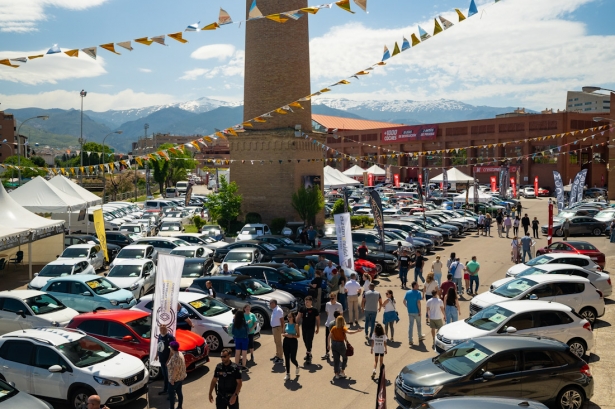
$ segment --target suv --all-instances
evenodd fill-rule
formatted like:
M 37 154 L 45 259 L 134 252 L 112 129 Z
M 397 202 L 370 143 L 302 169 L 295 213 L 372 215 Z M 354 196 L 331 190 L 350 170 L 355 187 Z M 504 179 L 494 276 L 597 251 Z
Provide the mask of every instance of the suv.
M 216 248 L 214 255 L 214 261 L 221 262 L 229 251 L 235 249 L 255 248 L 259 250 L 262 256 L 261 261 L 265 262 L 270 260 L 275 256 L 282 256 L 297 253 L 285 248 L 279 248 L 272 244 L 257 240 L 244 240 L 242 241 L 228 244 L 224 246 Z
M 271 310 L 269 306 L 269 301 L 274 298 L 283 310 L 285 316 L 291 311 L 297 312 L 297 301 L 293 295 L 285 291 L 273 289 L 263 281 L 247 276 L 227 275 L 229 276 L 214 276 L 195 279 L 185 292 L 198 292 L 204 294 L 209 294 L 206 285 L 206 281 L 211 281 L 212 286 L 216 293 L 216 298 L 233 308 L 242 309 L 245 304 L 250 304 L 252 308 L 251 311 L 256 315 L 261 329 L 270 327 Z
M 236 241 L 247 240 L 253 240 L 257 239 L 262 235 L 267 235 L 272 234 L 268 225 L 264 224 L 256 223 L 258 224 L 246 224 L 241 230 L 236 237 Z
M 88 397 L 95 394 L 101 396 L 101 403 L 108 405 L 122 405 L 135 400 L 147 393 L 149 376 L 143 363 L 137 358 L 116 350 L 79 330 L 60 328 L 38 328 L 17 331 L 0 336 L 0 376 L 8 382 L 13 382 L 19 390 L 47 399 L 67 401 L 70 408 L 79 409 L 85 407 Z
M 183 240 L 173 237 L 150 237 L 137 240 L 134 244 L 148 244 L 153 246 L 155 250 L 159 253 L 163 253 L 168 254 L 177 247 L 182 246 L 189 246 L 190 244 Z
M 525 263 L 516 264 L 509 268 L 505 275 L 508 277 L 512 277 L 529 267 L 551 264 L 564 264 L 573 265 L 596 272 L 601 272 L 603 269 L 588 256 L 580 254 L 566 253 L 551 253 L 547 254 L 539 255 Z
M 57 261 L 70 262 L 75 262 L 84 261 L 89 262 L 95 270 L 103 268 L 105 259 L 104 257 L 104 253 L 100 245 L 94 244 L 79 244 L 67 247 L 57 259 Z
M 32 290 L 40 290 L 51 278 L 77 274 L 84 274 L 95 275 L 96 273 L 91 264 L 87 261 L 58 260 L 54 260 L 43 267 L 39 272 L 34 274 L 34 278 L 27 284 L 27 289 Z

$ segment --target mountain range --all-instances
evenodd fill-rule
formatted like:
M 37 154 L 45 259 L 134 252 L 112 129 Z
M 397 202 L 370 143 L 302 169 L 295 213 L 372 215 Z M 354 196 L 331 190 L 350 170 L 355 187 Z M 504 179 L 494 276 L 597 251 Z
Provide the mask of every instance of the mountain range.
M 108 137 L 106 143 L 122 153 L 130 151 L 132 142 L 145 135 L 145 124 L 149 125 L 147 134 L 158 133 L 169 133 L 179 135 L 201 135 L 213 133 L 215 128 L 222 129 L 241 122 L 243 118 L 243 107 L 241 103 L 225 102 L 204 97 L 196 100 L 179 103 L 124 110 L 111 110 L 103 112 L 83 111 L 83 136 L 86 140 L 101 143 L 104 137 L 118 130 L 122 130 L 122 136 L 112 135 Z M 312 112 L 316 114 L 407 124 L 437 123 L 492 118 L 499 114 L 514 111 L 513 107 L 476 106 L 458 101 L 444 99 L 428 101 L 396 100 L 383 100 L 361 101 L 346 99 L 321 98 L 312 102 Z M 21 133 L 30 137 L 30 143 L 61 148 L 78 148 L 78 139 L 81 134 L 81 112 L 77 110 L 30 108 L 6 110 L 14 114 L 18 121 L 39 115 L 49 115 L 48 121 L 31 121 L 21 129 Z

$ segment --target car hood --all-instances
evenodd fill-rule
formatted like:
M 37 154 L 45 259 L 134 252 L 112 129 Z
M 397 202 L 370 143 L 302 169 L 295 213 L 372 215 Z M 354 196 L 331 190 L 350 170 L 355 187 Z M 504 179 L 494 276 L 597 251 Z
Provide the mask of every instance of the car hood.
M 439 368 L 432 362 L 432 358 L 426 360 L 420 361 L 405 367 L 401 370 L 400 375 L 405 384 L 412 387 L 419 386 L 427 387 L 441 385 L 441 384 L 451 382 L 459 378 L 458 376 L 446 372 Z
M 108 277 L 106 278 L 121 289 L 128 288 L 132 285 L 137 282 L 142 278 L 139 277 Z
M 516 277 L 507 277 L 499 280 L 497 280 L 491 284 L 490 288 L 494 288 L 493 289 L 497 288 L 502 285 L 514 279 Z
M 438 332 L 438 334 L 450 340 L 465 340 L 483 336 L 487 335 L 490 332 L 476 328 L 462 320 L 444 325 Z
M 509 276 L 513 277 L 527 269 L 530 268 L 528 265 L 522 263 L 520 264 L 516 264 L 511 267 L 507 270 L 507 276 Z
M 70 262 L 66 264 L 76 264 L 77 262 L 84 261 L 88 261 L 89 263 L 89 258 L 87 257 L 70 258 L 66 257 L 59 257 L 55 260 L 62 261 L 66 261 Z
M 133 356 L 121 352 L 111 359 L 85 368 L 79 368 L 84 372 L 89 373 L 93 376 L 116 380 L 120 380 L 132 375 L 135 375 L 141 371 L 146 369 L 141 360 Z M 148 376 L 147 370 L 145 375 Z
M 495 294 L 491 292 L 485 292 L 478 295 L 471 300 L 471 304 L 474 304 L 482 308 L 490 306 L 500 302 L 510 301 L 515 299 L 503 297 Z
M 276 299 L 279 304 L 288 304 L 293 301 L 295 301 L 295 297 L 289 293 L 285 291 L 279 290 L 274 290 L 274 291 L 266 294 L 258 295 L 253 295 L 250 297 L 260 300 L 264 301 L 268 303 L 272 299 Z
M 198 346 L 203 345 L 204 341 L 204 338 L 190 331 L 186 330 L 177 329 L 175 334 L 177 341 L 180 345 L 180 351 L 187 351 L 193 349 Z
M 119 301 L 124 302 L 127 300 L 134 298 L 133 294 L 131 291 L 121 288 L 118 290 L 110 293 L 99 295 L 96 296 L 101 297 L 108 299 L 109 300 L 115 300 Z
M 77 311 L 71 308 L 66 307 L 64 309 L 50 313 L 35 316 L 39 319 L 47 321 L 50 323 L 55 321 L 62 327 L 66 326 L 75 316 L 80 315 Z
M 35 276 L 30 283 L 30 286 L 39 289 L 46 285 L 48 281 L 55 277 L 47 277 Z

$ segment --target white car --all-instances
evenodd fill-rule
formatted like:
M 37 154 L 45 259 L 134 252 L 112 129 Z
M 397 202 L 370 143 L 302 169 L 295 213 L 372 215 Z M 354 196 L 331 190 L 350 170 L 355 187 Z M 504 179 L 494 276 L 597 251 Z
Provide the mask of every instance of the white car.
M 532 187 L 526 187 L 520 191 L 520 195 L 525 198 L 536 198 L 536 194 L 534 188 Z
M 122 259 L 148 259 L 154 261 L 154 263 L 157 263 L 158 257 L 158 253 L 154 247 L 154 246 L 147 244 L 133 244 L 126 246 L 119 251 L 115 258 L 110 264 L 110 269 L 114 266 L 116 262 Z
M 234 347 L 234 338 L 227 333 L 229 325 L 232 323 L 234 315 L 231 308 L 225 304 L 215 299 L 201 293 L 180 292 L 178 300 L 182 305 L 189 312 L 191 320 L 194 325 L 191 331 L 205 338 L 211 352 L 218 352 L 225 347 Z M 143 297 L 132 309 L 151 312 L 153 307 L 153 295 L 150 294 Z M 260 338 L 260 327 L 256 328 L 255 339 Z
M 573 265 L 596 272 L 601 272 L 603 269 L 588 256 L 580 254 L 566 253 L 550 253 L 548 254 L 541 255 L 532 259 L 525 263 L 516 264 L 509 268 L 505 275 L 508 277 L 513 277 L 523 271 L 528 267 L 538 266 L 550 264 L 564 264 Z
M 63 260 L 54 260 L 46 265 L 40 272 L 34 273 L 34 277 L 27 286 L 28 289 L 33 290 L 40 290 L 51 278 L 77 274 L 97 274 L 91 264 L 87 261 Z
M 143 363 L 140 359 L 114 349 L 102 342 L 78 330 L 71 330 L 63 328 L 39 328 L 13 332 L 0 336 L 0 371 L 7 382 L 14 382 L 19 390 L 45 399 L 65 401 L 70 408 L 80 409 L 86 406 L 88 397 L 95 394 L 100 396 L 102 404 L 113 406 L 117 404 L 125 404 L 147 394 L 149 375 Z
M 507 277 L 493 282 L 490 288 L 492 290 L 515 278 L 525 277 L 543 274 L 557 274 L 575 276 L 586 278 L 592 283 L 594 287 L 601 291 L 604 297 L 610 296 L 612 292 L 611 280 L 609 274 L 587 270 L 577 266 L 564 264 L 544 264 L 546 265 L 528 267 L 514 277 Z
M 0 305 L 2 305 L 0 312 L 0 334 L 16 331 L 29 328 L 59 326 L 66 326 L 74 316 L 80 314 L 73 309 L 67 307 L 54 297 L 44 292 L 32 290 L 13 290 L 0 292 Z
M 150 245 L 159 253 L 169 254 L 171 250 L 177 247 L 185 246 L 189 246 L 190 243 L 180 239 L 173 237 L 163 237 L 155 236 L 153 237 L 143 238 L 136 241 L 134 244 L 146 244 Z
M 246 266 L 251 264 L 258 263 L 262 257 L 259 250 L 255 248 L 250 248 L 246 247 L 242 248 L 231 249 L 226 255 L 220 266 L 227 264 L 230 271 L 232 271 L 239 267 Z
M 253 240 L 258 238 L 259 236 L 271 234 L 269 226 L 265 224 L 257 223 L 252 224 L 246 224 L 241 230 L 236 237 L 236 241 L 247 240 Z
M 544 336 L 556 339 L 569 345 L 572 352 L 582 358 L 594 345 L 594 336 L 591 325 L 587 320 L 581 317 L 568 306 L 558 303 L 535 300 L 521 300 L 496 304 L 482 310 L 467 320 L 460 320 L 445 325 L 437 332 L 435 345 L 437 352 L 443 352 L 460 343 L 481 337 L 502 334 L 511 334 Z
M 163 237 L 168 237 L 173 236 L 177 233 L 186 231 L 183 225 L 180 221 L 170 221 L 167 219 L 163 219 L 159 229 L 158 236 Z
M 216 248 L 223 247 L 230 244 L 223 240 L 218 241 L 213 238 L 205 233 L 183 233 L 179 233 L 173 236 L 180 239 L 181 239 L 193 245 L 200 245 L 215 251 Z
M 210 249 L 203 246 L 197 245 L 193 245 L 189 246 L 180 247 L 176 248 L 171 251 L 170 254 L 183 256 L 189 258 L 208 258 L 212 256 L 214 251 Z
M 147 237 L 147 233 L 139 222 L 135 222 L 133 223 L 126 223 L 121 226 L 120 227 L 119 231 L 128 233 L 130 237 L 134 240 L 136 240 L 142 237 Z
M 596 318 L 603 316 L 605 312 L 605 305 L 603 295 L 591 283 L 588 279 L 580 277 L 556 274 L 539 274 L 532 276 L 515 278 L 493 290 L 479 294 L 470 301 L 470 317 L 487 307 L 499 303 L 509 301 L 536 298 L 545 301 L 553 301 L 568 305 L 593 324 Z
M 163 219 L 162 220 L 163 222 L 168 221 L 178 221 L 182 223 L 182 225 L 186 225 L 191 224 L 192 220 L 191 221 L 191 217 L 187 212 L 183 211 L 171 211 L 167 213 L 166 213 Z
M 131 291 L 136 299 L 140 299 L 144 295 L 153 290 L 156 280 L 156 267 L 153 261 L 148 259 L 121 259 L 116 261 L 110 271 L 104 275 L 116 286 Z
M 59 257 L 57 260 L 68 261 L 86 261 L 90 263 L 95 270 L 104 268 L 104 253 L 102 250 L 100 245 L 96 244 L 91 244 L 78 244 L 67 247 Z

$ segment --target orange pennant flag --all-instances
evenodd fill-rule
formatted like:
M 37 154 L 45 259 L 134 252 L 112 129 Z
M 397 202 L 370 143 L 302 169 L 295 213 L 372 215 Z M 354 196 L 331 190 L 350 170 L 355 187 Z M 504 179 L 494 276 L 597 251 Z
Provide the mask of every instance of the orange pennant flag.
M 78 57 L 79 55 L 79 49 L 73 49 L 75 50 L 70 50 L 63 52 L 70 57 Z
M 182 32 L 178 32 L 176 33 L 168 34 L 167 36 L 181 43 L 187 43 L 188 41 L 184 39 L 183 38 Z
M 104 44 L 100 45 L 100 47 L 118 55 L 122 55 L 121 54 L 115 51 L 114 43 L 106 43 L 108 44 Z
M 153 42 L 153 40 L 149 40 L 148 37 L 142 37 L 144 38 L 139 38 L 134 40 L 135 42 L 148 46 L 152 44 Z
M 220 27 L 218 23 L 216 22 L 215 22 L 203 27 L 202 30 L 214 30 Z

